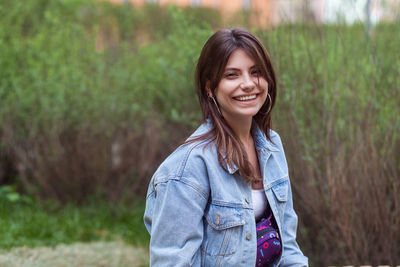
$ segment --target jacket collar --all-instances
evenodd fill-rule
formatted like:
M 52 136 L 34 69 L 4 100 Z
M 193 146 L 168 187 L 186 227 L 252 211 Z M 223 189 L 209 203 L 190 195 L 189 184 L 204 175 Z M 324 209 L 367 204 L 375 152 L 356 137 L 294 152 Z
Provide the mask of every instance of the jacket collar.
M 278 152 L 280 151 L 276 144 L 273 143 L 266 138 L 266 136 L 261 130 L 255 121 L 253 119 L 252 128 L 251 130 L 256 147 L 256 148 L 264 152 Z M 270 132 L 270 136 L 274 135 L 275 134 L 271 129 Z
M 278 147 L 273 143 L 267 139 L 265 135 L 261 130 L 255 121 L 256 120 L 253 120 L 251 130 L 255 144 L 257 150 L 261 151 L 265 153 L 278 152 L 280 151 Z M 196 130 L 196 135 L 205 133 L 211 129 L 212 127 L 212 123 L 210 119 L 207 119 L 204 124 L 203 123 L 197 131 Z M 238 168 L 234 163 L 233 166 L 226 165 L 225 167 L 227 171 L 231 174 L 235 173 L 238 169 Z M 276 134 L 271 131 L 270 129 L 270 134 Z

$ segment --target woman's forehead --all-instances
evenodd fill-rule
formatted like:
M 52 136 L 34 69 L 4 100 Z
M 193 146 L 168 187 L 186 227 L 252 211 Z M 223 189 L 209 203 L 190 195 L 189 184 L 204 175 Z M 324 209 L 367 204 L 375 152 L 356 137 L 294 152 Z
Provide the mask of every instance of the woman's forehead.
M 245 68 L 249 68 L 254 67 L 254 66 L 259 64 L 250 53 L 241 48 L 239 48 L 233 51 L 228 59 L 225 69 Z

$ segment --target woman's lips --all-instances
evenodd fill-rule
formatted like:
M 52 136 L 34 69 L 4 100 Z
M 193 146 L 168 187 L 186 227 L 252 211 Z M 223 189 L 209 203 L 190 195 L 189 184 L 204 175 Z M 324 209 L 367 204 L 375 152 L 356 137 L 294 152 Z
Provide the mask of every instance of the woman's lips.
M 233 97 L 235 100 L 243 102 L 248 101 L 250 101 L 256 99 L 258 96 L 258 94 L 251 94 L 253 95 L 249 95 L 243 96 Z

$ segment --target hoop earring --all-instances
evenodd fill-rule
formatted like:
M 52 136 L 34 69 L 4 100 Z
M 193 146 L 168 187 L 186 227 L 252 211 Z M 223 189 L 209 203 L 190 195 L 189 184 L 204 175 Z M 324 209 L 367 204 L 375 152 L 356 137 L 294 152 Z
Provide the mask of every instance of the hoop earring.
M 212 94 L 208 94 L 209 99 L 213 99 L 212 100 L 214 103 L 220 115 L 222 116 L 222 114 L 216 101 L 214 97 L 212 96 L 210 95 Z
M 268 92 L 267 96 L 269 99 L 269 107 L 266 113 L 264 113 L 260 112 L 261 114 L 266 115 L 271 111 L 272 105 L 272 100 L 270 95 Z

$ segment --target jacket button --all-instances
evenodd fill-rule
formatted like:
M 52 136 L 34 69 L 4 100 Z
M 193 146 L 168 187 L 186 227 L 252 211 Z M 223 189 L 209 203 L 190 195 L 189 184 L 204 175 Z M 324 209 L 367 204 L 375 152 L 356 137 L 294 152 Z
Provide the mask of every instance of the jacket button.
M 250 233 L 249 232 L 246 236 L 247 241 L 248 240 L 251 240 L 252 234 Z

